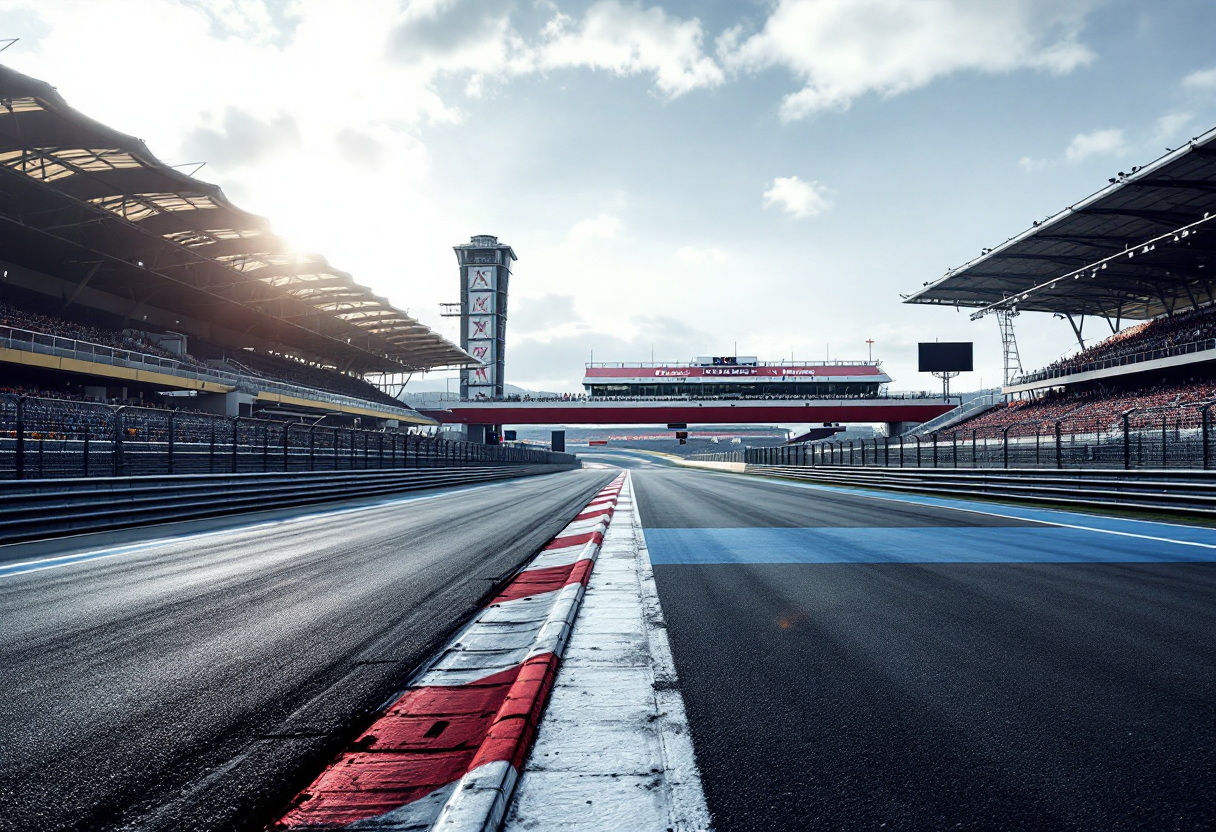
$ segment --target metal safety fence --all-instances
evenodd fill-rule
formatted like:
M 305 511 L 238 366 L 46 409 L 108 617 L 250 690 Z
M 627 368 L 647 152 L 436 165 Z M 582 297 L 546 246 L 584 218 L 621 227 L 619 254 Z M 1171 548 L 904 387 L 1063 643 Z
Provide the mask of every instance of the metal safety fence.
M 969 428 L 965 425 L 924 435 L 858 440 L 841 440 L 766 448 L 754 448 L 732 454 L 696 455 L 697 459 L 744 462 L 759 465 L 804 466 L 866 466 L 896 468 L 953 468 L 1156 469 L 1179 468 L 1209 469 L 1213 467 L 1213 432 L 1211 408 L 1216 402 L 1210 402 L 1052 420 L 1028 420 L 1005 425 Z
M 430 436 L 160 409 L 32 397 L 0 394 L 0 479 L 21 479 L 275 472 L 412 469 L 507 465 L 570 464 L 575 457 L 540 449 L 458 442 Z

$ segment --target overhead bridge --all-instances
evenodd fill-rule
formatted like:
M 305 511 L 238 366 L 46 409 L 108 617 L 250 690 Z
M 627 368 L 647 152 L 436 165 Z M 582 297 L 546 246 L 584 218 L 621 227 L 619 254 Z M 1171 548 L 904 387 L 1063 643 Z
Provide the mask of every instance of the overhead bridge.
M 444 409 L 420 407 L 420 412 L 445 424 L 486 425 L 554 425 L 558 424 L 617 425 L 662 425 L 676 423 L 716 424 L 841 422 L 846 423 L 923 423 L 950 410 L 955 406 L 939 397 L 926 398 L 875 397 L 871 398 L 656 400 L 606 400 L 476 401 L 447 403 Z

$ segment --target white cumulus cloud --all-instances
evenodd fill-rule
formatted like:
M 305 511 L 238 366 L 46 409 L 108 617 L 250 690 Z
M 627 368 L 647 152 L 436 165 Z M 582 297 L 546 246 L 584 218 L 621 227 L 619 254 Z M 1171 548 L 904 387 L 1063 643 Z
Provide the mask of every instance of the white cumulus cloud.
M 602 212 L 598 217 L 585 219 L 575 224 L 569 231 L 567 235 L 567 243 L 571 248 L 576 248 L 592 240 L 611 239 L 615 238 L 624 227 L 622 222 L 618 217 Z
M 1018 163 L 1019 167 L 1026 173 L 1034 173 L 1044 168 L 1047 164 L 1047 160 L 1043 159 L 1037 159 L 1030 157 L 1022 157 Z
M 763 195 L 763 203 L 765 208 L 777 206 L 796 219 L 807 218 L 817 216 L 832 207 L 828 190 L 816 181 L 805 181 L 796 176 L 775 178 L 769 188 Z
M 1077 162 L 1092 156 L 1113 154 L 1125 149 L 1125 142 L 1123 130 L 1119 129 L 1104 129 L 1074 136 L 1065 152 L 1065 159 L 1070 162 Z
M 728 254 L 717 248 L 696 248 L 689 246 L 684 246 L 677 250 L 674 256 L 677 261 L 687 265 L 710 265 L 725 262 Z
M 542 68 L 584 67 L 607 70 L 618 75 L 652 74 L 659 89 L 673 98 L 697 88 L 713 87 L 723 83 L 724 73 L 714 60 L 703 53 L 703 27 L 698 19 L 685 20 L 670 16 L 660 7 L 644 8 L 634 5 L 625 5 L 615 0 L 602 0 L 589 8 L 579 21 L 563 13 L 556 15 L 544 29 L 545 42 L 538 48 L 537 64 Z
M 1182 136 L 1190 135 L 1189 127 L 1193 122 L 1194 114 L 1190 112 L 1181 111 L 1172 112 L 1158 118 L 1156 122 L 1152 141 L 1153 145 L 1172 142 Z
M 1216 88 L 1216 68 L 1202 70 L 1194 72 L 1186 76 L 1182 82 L 1182 86 L 1194 89 L 1212 89 Z
M 1000 73 L 1026 68 L 1065 73 L 1093 59 L 1091 51 L 1077 40 L 1090 2 L 1058 3 L 1051 0 L 1004 0 L 995 3 L 964 0 L 780 0 L 760 31 L 745 38 L 740 27 L 727 31 L 718 41 L 719 52 L 727 67 L 751 72 L 782 66 L 803 83 L 802 89 L 785 97 L 780 110 L 783 120 L 798 120 L 818 111 L 849 108 L 854 98 L 873 91 L 887 97 L 925 86 L 937 78 L 961 71 Z

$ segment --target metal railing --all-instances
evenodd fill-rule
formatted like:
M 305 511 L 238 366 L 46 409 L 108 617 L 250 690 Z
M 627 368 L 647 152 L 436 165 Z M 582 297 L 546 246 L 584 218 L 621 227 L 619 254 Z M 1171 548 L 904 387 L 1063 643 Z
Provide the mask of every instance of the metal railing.
M 722 462 L 745 462 L 745 451 L 722 452 L 701 452 L 688 455 L 687 459 L 691 461 Z
M 572 458 L 570 462 L 529 465 L 488 465 L 453 468 L 363 471 L 169 475 L 90 479 L 0 480 L 0 544 L 151 524 L 189 520 L 392 495 L 412 490 L 459 486 L 567 471 L 578 467 Z
M 1216 339 L 1205 340 L 1097 360 L 1073 367 L 1063 368 L 1050 368 L 1023 375 L 1013 380 L 1012 386 L 1059 378 L 1065 378 L 1072 375 L 1140 363 L 1148 361 L 1201 352 L 1216 349 Z
M 969 400 L 958 407 L 922 424 L 905 434 L 909 436 L 913 434 L 924 435 L 930 435 L 941 427 L 953 422 L 961 421 L 983 410 L 992 408 L 1003 402 L 1003 396 L 998 393 L 987 393 Z
M 1065 417 L 1052 421 L 1034 420 L 993 427 L 946 429 L 929 434 L 867 440 L 842 440 L 746 450 L 742 458 L 747 464 L 814 467 L 953 468 L 1157 469 L 1176 468 L 1210 469 L 1213 465 L 1214 441 L 1211 409 L 1216 401 L 1169 407 L 1129 411 L 1111 416 Z
M 0 479 L 25 479 L 178 474 L 411 469 L 534 464 L 567 464 L 575 461 L 573 456 L 536 449 L 475 444 L 425 436 L 200 413 L 41 398 L 0 394 Z
M 585 368 L 662 368 L 669 367 L 689 368 L 776 367 L 827 366 L 880 366 L 882 361 L 874 360 L 811 360 L 792 359 L 766 362 L 757 361 L 749 364 L 701 364 L 693 362 L 586 362 Z
M 403 404 L 397 405 L 370 401 L 308 386 L 282 382 L 256 375 L 232 372 L 132 350 L 122 349 L 85 341 L 0 325 L 0 346 L 35 353 L 75 359 L 92 363 L 158 372 L 192 380 L 219 384 L 255 395 L 259 390 L 351 407 L 378 408 L 390 413 L 400 411 L 401 415 L 416 415 L 415 411 Z
M 556 397 L 526 397 L 518 395 L 495 397 L 486 396 L 468 400 L 443 400 L 447 404 L 463 405 L 486 403 L 523 403 L 564 404 L 585 403 L 591 405 L 604 402 L 697 401 L 762 401 L 849 400 L 941 400 L 941 393 L 927 391 L 911 391 L 880 394 L 715 394 L 647 395 L 580 395 L 568 398 Z M 423 402 L 418 405 L 424 408 L 441 407 L 438 402 Z
M 776 476 L 830 485 L 937 494 L 969 500 L 981 497 L 1006 502 L 1026 502 L 1084 509 L 1111 508 L 1188 516 L 1216 516 L 1216 476 L 1209 472 L 1183 469 L 1090 470 L 1048 471 L 1029 469 L 971 471 L 960 469 L 910 469 L 749 465 L 745 468 L 748 474 Z
M 8 348 L 61 357 L 73 358 L 89 362 L 129 368 L 150 370 L 201 381 L 208 381 L 235 387 L 241 382 L 237 374 L 187 363 L 177 360 L 129 349 L 122 349 L 86 341 L 0 325 L 0 345 Z

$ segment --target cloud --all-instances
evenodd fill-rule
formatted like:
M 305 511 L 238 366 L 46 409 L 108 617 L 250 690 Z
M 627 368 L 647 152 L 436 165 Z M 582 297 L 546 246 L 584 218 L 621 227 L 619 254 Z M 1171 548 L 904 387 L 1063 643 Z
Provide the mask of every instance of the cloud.
M 569 231 L 567 235 L 567 245 L 576 248 L 590 241 L 600 239 L 614 239 L 624 227 L 620 219 L 616 217 L 602 212 L 598 217 L 583 220 L 575 224 Z
M 535 71 L 532 52 L 511 25 L 509 10 L 496 0 L 431 0 L 407 5 L 400 21 L 390 32 L 387 49 L 391 60 L 420 72 L 429 78 L 447 75 L 467 75 L 466 94 L 476 98 L 481 94 L 487 78 L 503 78 Z
M 1187 88 L 1203 90 L 1216 89 L 1216 68 L 1202 70 L 1194 72 L 1186 76 L 1182 81 L 1182 85 Z
M 582 319 L 575 310 L 573 297 L 568 295 L 546 294 L 541 296 L 513 298 L 511 302 L 511 319 L 512 334 L 524 337 L 539 335 L 559 327 L 582 323 Z
M 763 203 L 765 208 L 776 205 L 796 219 L 813 217 L 831 208 L 832 204 L 828 197 L 828 190 L 815 181 L 803 181 L 796 176 L 775 178 L 769 189 L 763 193 Z
M 677 319 L 661 316 L 634 316 L 611 332 L 594 330 L 562 331 L 553 337 L 541 339 L 530 338 L 513 340 L 507 350 L 507 378 L 513 383 L 532 389 L 553 389 L 563 392 L 580 392 L 585 362 L 590 361 L 593 351 L 595 361 L 649 362 L 652 352 L 657 361 L 686 361 L 718 344 L 721 336 L 691 326 Z
M 386 151 L 382 144 L 369 134 L 346 127 L 335 135 L 334 140 L 343 157 L 347 162 L 375 169 L 382 163 Z
M 645 9 L 638 5 L 626 5 L 614 0 L 602 0 L 590 7 L 579 21 L 559 12 L 543 29 L 545 41 L 538 51 L 538 65 L 542 68 L 586 67 L 606 70 L 619 75 L 652 74 L 659 90 L 674 98 L 695 89 L 715 87 L 724 81 L 724 73 L 713 59 L 705 55 L 702 48 L 703 30 L 698 19 L 683 20 L 670 16 L 660 7 Z
M 1155 128 L 1151 142 L 1154 145 L 1165 143 L 1190 133 L 1187 129 L 1194 119 L 1194 114 L 1190 112 L 1172 112 L 1158 118 L 1155 124 Z
M 199 127 L 185 137 L 181 150 L 195 161 L 206 161 L 226 170 L 232 170 L 257 161 L 277 151 L 298 146 L 301 140 L 300 130 L 294 116 L 281 114 L 262 120 L 240 109 L 228 107 L 218 129 Z
M 1107 155 L 1117 153 L 1125 149 L 1124 131 L 1120 129 L 1104 129 L 1074 136 L 1065 152 L 1065 157 L 1068 162 L 1074 163 L 1095 155 Z
M 1048 164 L 1046 159 L 1034 159 L 1030 157 L 1022 157 L 1018 163 L 1019 167 L 1026 173 L 1034 173 L 1044 168 Z
M 938 78 L 960 71 L 1003 73 L 1028 68 L 1063 74 L 1092 60 L 1093 52 L 1077 41 L 1090 2 L 1063 4 L 1047 0 L 1004 0 L 998 3 L 979 3 L 967 0 L 780 0 L 761 31 L 745 38 L 739 26 L 726 32 L 717 43 L 724 64 L 738 71 L 754 72 L 776 67 L 784 68 L 805 84 L 802 89 L 783 98 L 781 119 L 792 122 L 819 111 L 848 109 L 854 99 L 871 91 L 889 97 L 922 87 Z
M 716 248 L 697 249 L 690 246 L 686 246 L 677 250 L 674 256 L 677 261 L 687 265 L 706 265 L 722 263 L 728 259 L 726 253 Z
M 280 44 L 291 34 L 298 23 L 301 10 L 297 4 L 268 3 L 264 0 L 210 0 L 198 4 L 198 10 L 209 18 L 213 33 L 222 38 L 236 38 L 261 45 Z

